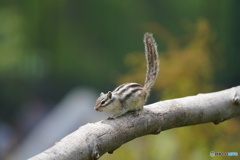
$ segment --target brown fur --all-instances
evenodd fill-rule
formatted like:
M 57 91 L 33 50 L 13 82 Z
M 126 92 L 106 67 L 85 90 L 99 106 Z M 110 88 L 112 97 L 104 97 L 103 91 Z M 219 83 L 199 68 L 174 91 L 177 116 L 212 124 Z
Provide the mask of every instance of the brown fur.
M 158 56 L 157 45 L 152 35 L 153 34 L 147 33 L 144 34 L 145 53 L 145 54 L 147 62 L 147 70 L 146 77 L 145 81 L 144 88 L 145 89 L 147 93 L 147 96 L 146 99 L 149 95 L 150 91 L 156 80 L 159 70 L 159 63 Z

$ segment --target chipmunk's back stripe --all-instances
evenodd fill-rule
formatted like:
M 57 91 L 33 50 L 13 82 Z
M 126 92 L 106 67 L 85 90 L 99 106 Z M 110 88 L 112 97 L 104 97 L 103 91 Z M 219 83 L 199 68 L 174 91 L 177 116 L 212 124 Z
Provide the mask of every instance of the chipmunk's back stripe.
M 117 87 L 114 91 L 117 91 L 124 87 L 126 84 L 127 83 L 123 84 Z
M 133 90 L 124 97 L 123 102 L 124 102 L 129 98 L 135 93 L 140 90 L 142 90 L 142 88 L 138 88 Z
M 117 92 L 119 91 L 119 92 L 123 92 L 129 88 L 131 87 L 139 87 L 140 86 L 141 87 L 141 85 L 136 83 L 125 83 L 116 88 L 114 91 Z M 122 89 L 122 90 L 121 89 Z M 121 90 L 121 91 L 120 91 Z
M 141 85 L 140 85 L 136 83 L 130 83 L 128 84 L 127 84 L 119 90 L 117 92 L 119 95 L 125 97 L 123 96 L 129 93 L 133 91 L 132 90 L 140 88 L 141 89 L 142 88 Z

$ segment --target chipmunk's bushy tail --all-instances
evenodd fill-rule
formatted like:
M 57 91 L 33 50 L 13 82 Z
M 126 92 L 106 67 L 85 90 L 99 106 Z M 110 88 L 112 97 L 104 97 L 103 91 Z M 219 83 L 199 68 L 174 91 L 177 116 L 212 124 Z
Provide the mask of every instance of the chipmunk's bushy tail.
M 147 70 L 145 82 L 144 86 L 145 90 L 146 88 L 147 94 L 149 94 L 151 89 L 155 82 L 159 71 L 159 63 L 158 56 L 157 45 L 151 33 L 145 33 L 144 36 L 145 54 L 147 62 Z M 148 95 L 146 96 L 148 97 Z

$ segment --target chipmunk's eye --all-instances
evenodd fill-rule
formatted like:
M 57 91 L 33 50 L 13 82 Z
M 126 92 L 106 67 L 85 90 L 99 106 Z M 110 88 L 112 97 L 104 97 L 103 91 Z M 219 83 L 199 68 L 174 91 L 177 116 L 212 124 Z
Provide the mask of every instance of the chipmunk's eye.
M 102 106 L 105 102 L 105 100 L 102 100 L 101 102 Z

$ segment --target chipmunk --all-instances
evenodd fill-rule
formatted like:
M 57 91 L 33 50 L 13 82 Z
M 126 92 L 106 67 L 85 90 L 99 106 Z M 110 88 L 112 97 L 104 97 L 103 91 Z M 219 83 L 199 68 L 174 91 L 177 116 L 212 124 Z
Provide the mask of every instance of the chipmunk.
M 150 93 L 151 88 L 154 84 L 156 80 L 159 70 L 159 62 L 158 58 L 157 45 L 151 33 L 145 33 L 144 36 L 145 54 L 147 62 L 147 70 L 145 82 L 143 87 L 137 83 L 125 83 L 117 87 L 116 89 L 105 94 L 102 92 L 97 100 L 94 108 L 96 111 L 103 112 L 114 112 L 113 116 L 112 116 L 107 119 L 113 119 L 122 115 L 130 111 L 134 111 L 135 115 L 139 115 L 143 109 L 143 107 Z

